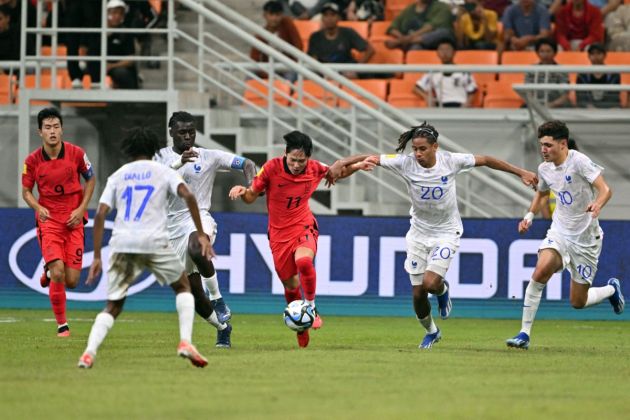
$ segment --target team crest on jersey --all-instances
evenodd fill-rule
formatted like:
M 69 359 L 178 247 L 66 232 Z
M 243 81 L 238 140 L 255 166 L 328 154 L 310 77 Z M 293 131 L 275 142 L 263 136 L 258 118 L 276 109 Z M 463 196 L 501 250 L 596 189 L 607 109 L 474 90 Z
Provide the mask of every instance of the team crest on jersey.
M 448 178 L 447 176 L 442 176 L 441 178 L 442 184 L 447 184 Z
M 566 175 L 565 178 L 566 182 L 570 184 L 572 183 L 572 177 L 570 175 Z
M 200 173 L 202 168 L 203 167 L 199 164 L 197 163 L 196 162 L 193 166 L 195 173 Z
M 25 164 L 23 164 L 23 174 L 27 174 L 27 165 Z

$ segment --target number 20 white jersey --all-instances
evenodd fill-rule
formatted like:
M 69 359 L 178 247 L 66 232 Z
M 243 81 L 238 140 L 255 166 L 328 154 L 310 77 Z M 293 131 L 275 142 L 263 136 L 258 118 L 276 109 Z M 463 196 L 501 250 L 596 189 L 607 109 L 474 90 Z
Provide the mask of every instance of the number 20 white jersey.
M 392 171 L 401 177 L 405 181 L 412 203 L 410 211 L 411 219 L 411 225 L 418 230 L 420 234 L 431 237 L 452 236 L 461 236 L 463 228 L 457 204 L 455 175 L 468 171 L 475 166 L 475 159 L 473 154 L 452 153 L 445 151 L 436 151 L 436 164 L 430 168 L 426 168 L 420 165 L 412 153 L 407 155 L 380 155 L 380 165 Z
M 587 206 L 594 201 L 595 195 L 592 184 L 601 173 L 604 168 L 591 161 L 589 157 L 576 150 L 569 150 L 568 157 L 561 165 L 557 166 L 551 162 L 543 162 L 538 166 L 539 181 L 538 190 L 543 191 L 552 190 L 556 196 L 556 208 L 552 217 L 553 221 L 551 229 L 566 235 L 576 236 L 582 234 L 592 223 L 594 227 L 598 226 L 597 219 L 593 219 L 590 213 L 586 213 Z
M 176 171 L 162 164 L 148 160 L 138 160 L 124 165 L 108 178 L 106 186 L 99 201 L 112 208 L 116 208 L 117 212 L 110 244 L 112 252 L 139 253 L 152 253 L 162 251 L 169 247 L 167 228 L 167 203 L 170 196 L 177 196 L 177 189 L 180 184 L 184 184 L 184 180 Z

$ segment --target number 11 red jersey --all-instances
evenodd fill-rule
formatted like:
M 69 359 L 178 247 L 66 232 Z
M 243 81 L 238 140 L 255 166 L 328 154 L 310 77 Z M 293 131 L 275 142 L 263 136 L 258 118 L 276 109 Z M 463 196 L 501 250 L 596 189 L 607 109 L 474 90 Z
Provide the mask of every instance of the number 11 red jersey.
M 252 186 L 257 192 L 265 192 L 267 196 L 267 205 L 269 217 L 269 236 L 271 241 L 278 242 L 285 242 L 294 239 L 296 234 L 303 232 L 306 226 L 314 226 L 316 222 L 309 205 L 309 200 L 319 184 L 328 171 L 329 167 L 316 160 L 309 159 L 305 169 L 301 174 L 295 175 L 291 174 L 285 162 L 285 157 L 277 157 L 265 163 L 253 181 Z

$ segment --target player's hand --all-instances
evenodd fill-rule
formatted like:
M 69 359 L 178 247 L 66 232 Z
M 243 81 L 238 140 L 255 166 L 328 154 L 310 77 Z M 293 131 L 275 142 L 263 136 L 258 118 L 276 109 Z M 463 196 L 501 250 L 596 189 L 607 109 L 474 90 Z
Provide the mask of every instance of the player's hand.
M 81 207 L 79 207 L 71 212 L 69 219 L 66 222 L 67 227 L 72 228 L 82 222 L 84 213 L 85 211 L 86 210 Z
M 538 180 L 536 173 L 528 171 L 526 171 L 521 175 L 521 179 L 524 184 L 531 187 L 536 191 L 537 190 Z
M 182 153 L 181 160 L 182 164 L 184 164 L 190 162 L 194 162 L 198 159 L 196 159 L 199 155 L 199 153 L 192 148 L 191 148 L 187 150 L 186 150 Z
M 50 216 L 49 210 L 43 207 L 39 207 L 38 212 L 38 217 L 41 222 L 45 222 Z
M 239 185 L 235 186 L 230 190 L 229 195 L 230 199 L 235 200 L 244 195 L 247 189 L 247 188 L 243 186 Z
M 523 234 L 523 233 L 527 232 L 530 227 L 532 223 L 531 221 L 524 219 L 522 219 L 519 224 L 518 226 L 518 230 L 519 234 Z
M 592 202 L 594 203 L 589 204 L 586 209 L 586 212 L 591 212 L 592 214 L 592 218 L 597 218 L 599 215 L 601 211 L 601 206 L 596 202 Z
M 99 258 L 94 258 L 89 270 L 88 276 L 86 280 L 86 285 L 92 285 L 97 277 L 101 274 L 102 268 L 102 260 Z
M 376 163 L 374 161 L 373 157 L 369 157 L 364 160 L 355 164 L 354 164 L 356 169 L 359 170 L 367 171 L 371 171 L 376 167 Z
M 201 255 L 208 259 L 209 260 L 212 258 L 216 257 L 216 255 L 211 243 L 210 242 L 206 234 L 200 234 L 202 235 L 197 235 L 198 240 L 201 250 Z

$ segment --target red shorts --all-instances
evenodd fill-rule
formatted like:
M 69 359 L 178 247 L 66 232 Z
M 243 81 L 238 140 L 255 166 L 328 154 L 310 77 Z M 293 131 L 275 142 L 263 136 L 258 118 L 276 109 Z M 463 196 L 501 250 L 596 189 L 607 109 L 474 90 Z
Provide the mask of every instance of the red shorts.
M 44 260 L 46 264 L 58 259 L 63 261 L 66 267 L 82 270 L 82 259 L 84 248 L 84 230 L 83 225 L 70 229 L 64 224 L 49 219 L 45 222 L 37 222 L 37 236 Z
M 273 238 L 270 238 L 270 246 L 273 257 L 275 269 L 280 279 L 285 281 L 297 274 L 297 267 L 295 263 L 295 253 L 296 249 L 302 247 L 311 249 L 316 255 L 317 249 L 318 231 L 310 227 L 299 233 L 293 240 L 281 242 L 274 241 Z

